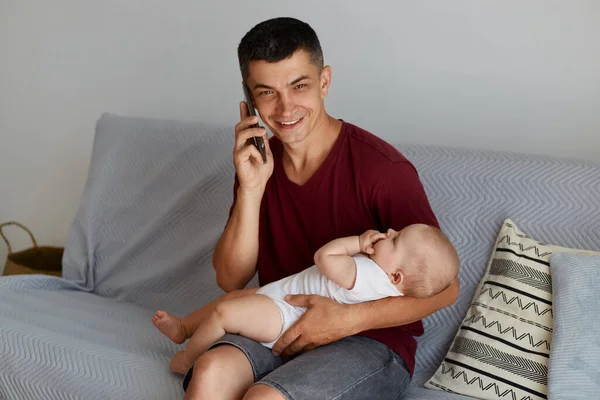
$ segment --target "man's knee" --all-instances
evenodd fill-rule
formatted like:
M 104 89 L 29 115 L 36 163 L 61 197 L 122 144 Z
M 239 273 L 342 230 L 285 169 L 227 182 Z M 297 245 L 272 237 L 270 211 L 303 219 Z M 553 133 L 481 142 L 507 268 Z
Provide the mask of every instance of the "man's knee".
M 227 366 L 227 360 L 218 357 L 218 352 L 207 352 L 196 360 L 193 373 L 193 380 L 198 381 L 202 381 L 203 385 L 209 384 L 218 380 L 223 373 Z
M 277 390 L 270 386 L 262 384 L 258 384 L 251 387 L 244 396 L 242 400 L 286 400 L 284 396 Z
M 254 376 L 252 368 L 244 353 L 236 347 L 227 345 L 222 345 L 205 353 L 195 361 L 192 377 L 186 393 L 186 399 L 205 398 L 211 398 L 210 395 L 222 393 L 225 390 L 232 393 L 229 395 L 237 395 L 241 398 L 248 388 L 254 381 Z

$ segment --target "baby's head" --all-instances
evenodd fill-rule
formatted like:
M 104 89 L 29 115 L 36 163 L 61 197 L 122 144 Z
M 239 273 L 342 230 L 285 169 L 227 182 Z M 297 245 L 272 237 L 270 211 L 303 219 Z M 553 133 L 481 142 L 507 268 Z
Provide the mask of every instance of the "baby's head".
M 399 231 L 388 229 L 386 238 L 374 243 L 374 254 L 369 255 L 388 275 L 392 283 L 405 295 L 419 298 L 432 296 L 446 289 L 457 276 L 459 268 L 459 258 L 452 244 L 441 230 L 424 224 L 412 224 Z

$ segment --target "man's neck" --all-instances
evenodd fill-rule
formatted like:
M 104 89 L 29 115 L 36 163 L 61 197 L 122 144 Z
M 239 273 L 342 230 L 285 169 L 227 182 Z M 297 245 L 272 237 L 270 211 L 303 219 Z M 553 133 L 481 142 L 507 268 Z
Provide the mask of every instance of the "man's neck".
M 325 160 L 333 147 L 341 130 L 342 122 L 325 114 L 325 118 L 316 125 L 310 135 L 307 136 L 303 142 L 296 145 L 288 145 L 284 146 L 283 166 L 288 179 L 297 184 L 301 185 L 308 181 Z

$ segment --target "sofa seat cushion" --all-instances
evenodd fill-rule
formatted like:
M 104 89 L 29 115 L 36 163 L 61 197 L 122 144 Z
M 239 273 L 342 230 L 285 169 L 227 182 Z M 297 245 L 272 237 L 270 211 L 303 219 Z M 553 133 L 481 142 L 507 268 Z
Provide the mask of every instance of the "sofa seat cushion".
M 149 400 L 182 399 L 181 377 L 170 371 L 168 365 L 173 354 L 182 348 L 172 343 L 153 326 L 151 320 L 154 311 L 129 303 L 124 303 L 79 290 L 76 285 L 60 278 L 40 275 L 2 277 L 0 281 L 0 399 L 58 400 L 63 399 L 116 399 Z

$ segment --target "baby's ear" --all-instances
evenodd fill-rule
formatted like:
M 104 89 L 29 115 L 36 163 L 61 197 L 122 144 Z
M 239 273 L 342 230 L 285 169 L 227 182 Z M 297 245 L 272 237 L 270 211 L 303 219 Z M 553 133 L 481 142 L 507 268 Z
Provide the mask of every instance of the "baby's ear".
M 392 278 L 393 284 L 397 284 L 402 283 L 404 276 L 402 272 L 403 271 L 397 270 L 396 272 L 392 273 Z

